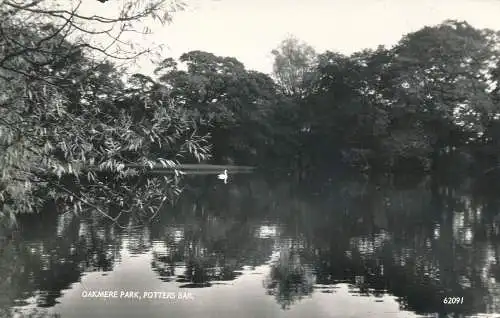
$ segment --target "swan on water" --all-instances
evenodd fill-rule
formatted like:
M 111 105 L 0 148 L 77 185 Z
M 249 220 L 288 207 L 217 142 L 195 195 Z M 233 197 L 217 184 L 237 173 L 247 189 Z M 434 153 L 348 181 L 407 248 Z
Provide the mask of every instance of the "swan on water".
M 226 168 L 224 171 L 225 172 L 218 175 L 218 179 L 224 180 L 224 183 L 227 184 L 227 177 L 228 179 L 227 170 Z

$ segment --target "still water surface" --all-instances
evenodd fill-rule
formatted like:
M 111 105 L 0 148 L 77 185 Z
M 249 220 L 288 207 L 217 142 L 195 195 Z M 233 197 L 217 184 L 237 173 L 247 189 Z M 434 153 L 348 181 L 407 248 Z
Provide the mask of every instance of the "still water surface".
M 290 179 L 269 181 L 255 175 L 240 175 L 225 186 L 213 176 L 196 176 L 175 206 L 168 208 L 153 224 L 133 229 L 121 229 L 101 219 L 49 213 L 21 220 L 19 234 L 0 243 L 0 316 L 32 317 L 53 315 L 63 317 L 291 317 L 447 317 L 479 316 L 492 317 L 500 310 L 500 199 L 477 192 L 468 182 L 455 186 L 439 186 L 427 180 L 398 185 L 360 180 L 348 180 L 332 182 L 297 183 Z M 443 297 L 463 297 L 463 304 L 443 305 Z M 101 291 L 100 298 L 91 296 Z M 156 299 L 148 297 L 157 292 Z M 132 298 L 135 291 L 140 298 Z

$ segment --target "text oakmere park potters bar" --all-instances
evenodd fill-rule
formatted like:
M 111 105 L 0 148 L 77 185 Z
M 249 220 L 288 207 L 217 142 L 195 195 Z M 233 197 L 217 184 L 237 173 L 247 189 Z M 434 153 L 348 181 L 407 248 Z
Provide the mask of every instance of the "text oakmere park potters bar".
M 194 298 L 191 292 L 180 291 L 176 292 L 154 291 L 142 291 L 120 290 L 84 290 L 81 294 L 81 298 L 89 298 L 130 299 L 142 300 L 143 299 L 151 300 L 155 299 L 174 300 L 193 300 Z

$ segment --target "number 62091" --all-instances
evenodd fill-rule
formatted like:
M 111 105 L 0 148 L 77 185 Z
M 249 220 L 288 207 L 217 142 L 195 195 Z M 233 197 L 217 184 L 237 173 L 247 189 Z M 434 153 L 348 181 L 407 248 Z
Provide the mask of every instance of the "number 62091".
M 443 300 L 443 304 L 463 304 L 464 299 L 462 298 L 464 297 L 444 297 Z

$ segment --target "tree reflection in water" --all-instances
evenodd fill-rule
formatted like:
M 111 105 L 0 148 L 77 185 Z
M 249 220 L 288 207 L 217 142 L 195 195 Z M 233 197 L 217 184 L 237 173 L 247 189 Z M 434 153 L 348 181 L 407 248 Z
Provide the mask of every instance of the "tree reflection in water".
M 4 315 L 8 316 L 8 307 L 14 305 L 35 306 L 41 308 L 54 306 L 64 290 L 69 289 L 72 284 L 78 281 L 84 272 L 97 271 L 108 271 L 112 270 L 114 262 L 119 259 L 119 251 L 120 239 L 112 232 L 109 224 L 99 223 L 95 219 L 90 221 L 58 215 L 49 210 L 36 215 L 32 215 L 20 218 L 19 222 L 21 234 L 20 239 L 9 242 L 1 248 L 2 254 L 0 261 L 0 303 L 4 311 Z M 34 318 L 38 315 L 36 311 L 30 313 Z
M 87 272 L 98 271 L 105 273 L 113 270 L 117 262 L 122 262 L 124 247 L 130 256 L 151 253 L 151 268 L 163 282 L 185 288 L 208 288 L 216 284 L 231 284 L 244 274 L 246 269 L 268 264 L 270 269 L 263 282 L 265 292 L 275 298 L 283 309 L 288 309 L 305 297 L 314 297 L 314 292 L 330 293 L 335 298 L 335 288 L 341 283 L 348 284 L 351 295 L 396 296 L 402 309 L 424 314 L 454 312 L 464 314 L 500 312 L 500 224 L 498 215 L 500 200 L 487 194 L 469 182 L 461 182 L 459 186 L 439 184 L 426 179 L 419 183 L 400 184 L 385 180 L 371 181 L 339 181 L 335 184 L 317 181 L 299 185 L 287 181 L 271 183 L 259 178 L 235 179 L 230 187 L 219 187 L 205 180 L 194 182 L 175 207 L 165 210 L 154 223 L 131 231 L 120 229 L 97 217 L 81 219 L 66 215 L 56 215 L 50 211 L 20 219 L 19 237 L 0 241 L 0 306 L 5 316 L 16 305 L 31 305 L 41 310 L 57 303 L 63 291 L 68 289 Z M 441 303 L 444 296 L 463 296 L 466 301 L 463 305 L 446 306 Z M 137 225 L 132 218 L 130 225 Z
M 271 270 L 264 282 L 264 286 L 267 290 L 267 295 L 273 295 L 280 305 L 282 309 L 288 309 L 296 302 L 312 294 L 315 278 L 310 264 L 305 260 L 299 243 L 290 239 L 282 242 L 276 255 L 276 259 L 271 262 Z

